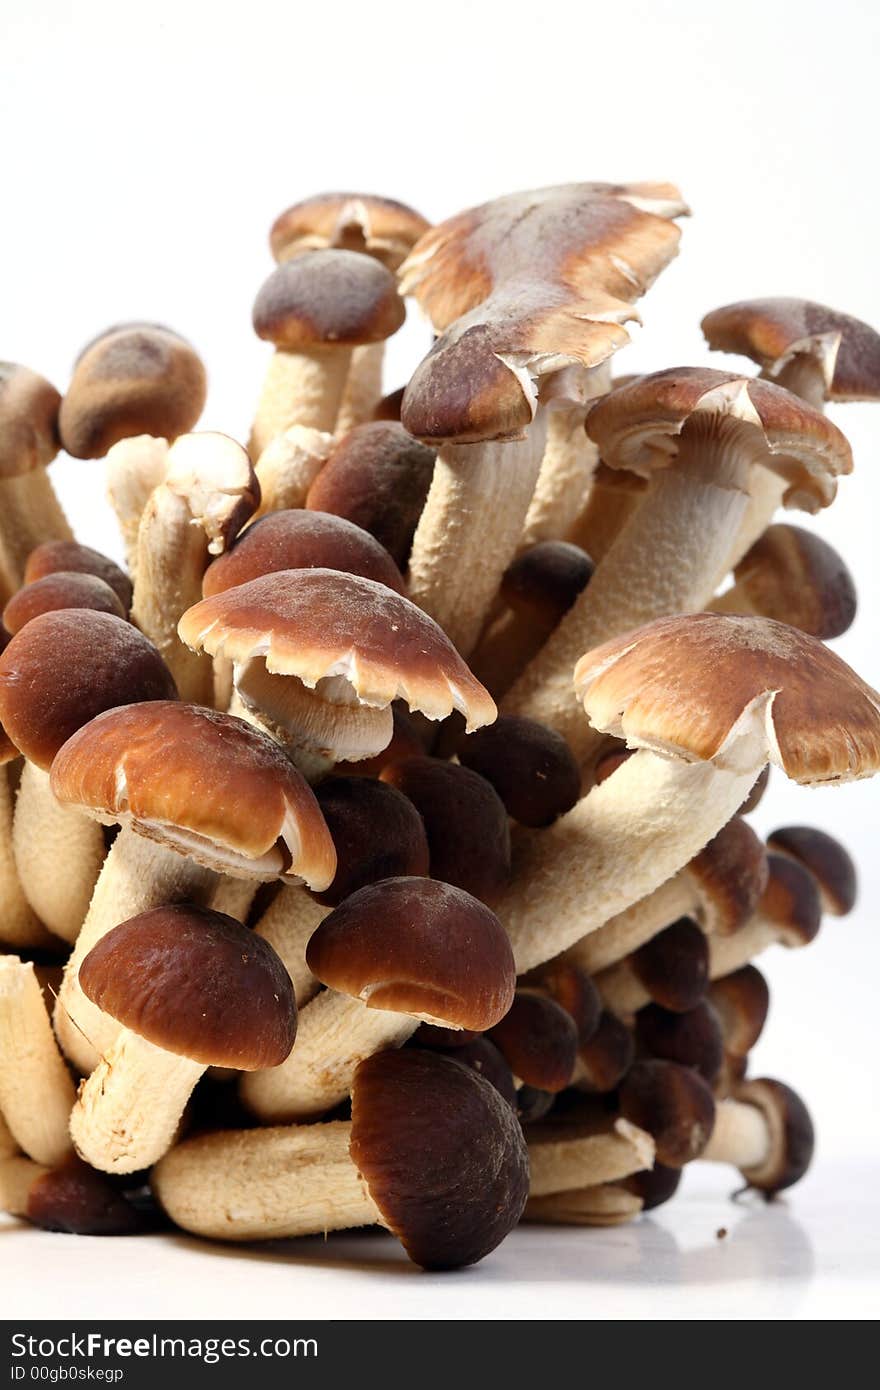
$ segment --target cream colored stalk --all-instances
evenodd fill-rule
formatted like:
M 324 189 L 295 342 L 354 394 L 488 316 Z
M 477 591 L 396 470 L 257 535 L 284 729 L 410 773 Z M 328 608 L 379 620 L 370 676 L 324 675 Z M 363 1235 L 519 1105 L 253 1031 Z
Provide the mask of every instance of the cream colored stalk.
M 0 1110 L 17 1145 L 31 1158 L 50 1167 L 61 1161 L 72 1149 L 67 1123 L 75 1100 L 73 1083 L 55 1040 L 41 990 L 31 963 L 25 963 L 14 956 L 0 956 Z

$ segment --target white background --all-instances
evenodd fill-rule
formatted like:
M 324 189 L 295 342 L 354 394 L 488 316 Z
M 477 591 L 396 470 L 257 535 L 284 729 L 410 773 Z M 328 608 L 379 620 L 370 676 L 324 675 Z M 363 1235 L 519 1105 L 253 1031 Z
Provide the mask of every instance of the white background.
M 642 304 L 645 327 L 618 361 L 622 371 L 706 361 L 697 324 L 706 309 L 738 297 L 767 294 L 809 295 L 880 325 L 876 151 L 880 10 L 868 0 L 707 3 L 497 3 L 493 0 L 386 3 L 125 3 L 0 2 L 0 128 L 3 132 L 0 355 L 40 369 L 63 390 L 78 347 L 110 322 L 139 317 L 168 322 L 195 341 L 209 366 L 212 391 L 203 424 L 244 437 L 267 353 L 250 332 L 250 302 L 271 265 L 266 240 L 270 222 L 285 205 L 325 188 L 363 189 L 399 196 L 434 220 L 508 190 L 578 179 L 677 180 L 693 209 L 679 257 Z M 837 1189 L 840 1219 L 826 1223 L 815 1311 L 835 1308 L 834 1278 L 865 1219 L 836 1160 L 875 1162 L 880 1152 L 877 1069 L 880 873 L 877 785 L 811 793 L 787 786 L 778 773 L 755 821 L 763 831 L 788 820 L 811 820 L 845 839 L 859 862 L 863 896 L 853 918 L 830 922 L 812 949 L 766 956 L 774 1007 L 756 1067 L 792 1082 L 809 1100 L 821 1129 L 817 1173 L 804 1188 L 803 1212 Z M 878 511 L 880 504 L 880 407 L 857 405 L 831 411 L 852 441 L 857 467 L 817 526 L 846 556 L 858 580 L 861 614 L 837 648 L 868 680 L 880 685 Z M 99 464 L 60 459 L 52 473 L 81 538 L 118 554 Z M 391 347 L 388 389 L 401 383 L 424 349 L 428 334 L 412 320 Z M 573 1280 L 589 1246 L 558 1238 L 557 1273 Z M 80 1264 L 87 1247 L 61 1244 L 81 1289 L 91 1285 Z M 336 1303 L 331 1280 L 326 1312 L 356 1311 L 355 1302 Z M 446 1316 L 437 1288 L 421 1311 Z M 516 1282 L 529 1281 L 528 1248 L 522 1249 Z M 634 1293 L 617 1315 L 646 1312 Z M 371 1314 L 396 1316 L 392 1296 Z M 166 1277 L 185 1272 L 176 1251 Z M 0 1240 L 0 1262 L 14 1242 Z

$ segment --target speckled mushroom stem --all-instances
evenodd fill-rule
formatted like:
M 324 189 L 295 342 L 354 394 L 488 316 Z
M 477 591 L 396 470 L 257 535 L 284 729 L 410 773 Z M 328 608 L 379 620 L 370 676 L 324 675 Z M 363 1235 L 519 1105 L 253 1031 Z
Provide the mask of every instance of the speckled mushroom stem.
M 755 1105 L 727 1099 L 717 1103 L 715 1110 L 715 1124 L 711 1138 L 699 1157 L 704 1160 L 729 1164 L 742 1169 L 758 1168 L 768 1156 L 771 1140 L 766 1119 L 762 1111 Z
M 41 990 L 32 965 L 12 956 L 0 957 L 0 1108 L 15 1142 L 25 1153 L 37 1161 L 51 1166 L 59 1162 L 71 1149 L 68 1121 L 75 1098 L 73 1083 L 56 1044 Z
M 538 475 L 545 434 L 544 412 L 540 411 L 522 440 L 442 446 L 437 455 L 430 491 L 413 539 L 408 576 L 410 598 L 433 617 L 465 658 L 474 649 L 504 572 L 516 553 Z
M 272 946 L 287 970 L 293 985 L 298 1008 L 302 1009 L 321 990 L 321 985 L 306 964 L 306 948 L 313 933 L 328 914 L 330 909 L 322 906 L 303 887 L 296 885 L 284 885 L 254 927 L 254 932 Z
M 14 810 L 12 833 L 13 852 L 22 890 L 34 912 L 50 931 L 68 943 L 75 941 L 84 920 L 106 852 L 103 828 L 79 809 L 60 803 L 51 791 L 49 774 L 30 762 L 25 762 Z
M 338 435 L 346 433 L 357 425 L 371 419 L 382 394 L 385 342 L 360 345 L 354 348 L 335 428 Z
M 122 440 L 111 447 L 106 457 L 106 476 L 107 496 L 116 515 L 124 545 L 127 565 L 133 580 L 136 576 L 138 537 L 141 518 L 151 495 L 164 479 L 167 466 L 168 444 L 166 439 L 143 435 Z
M 175 1224 L 196 1235 L 223 1240 L 249 1240 L 291 1237 L 384 1223 L 349 1154 L 351 1124 L 338 1121 L 332 1123 L 211 1134 L 190 1140 L 170 1151 L 155 1168 L 151 1181 L 156 1199 Z
M 686 874 L 682 872 L 674 875 L 644 898 L 615 916 L 571 947 L 564 955 L 565 960 L 593 974 L 605 969 L 632 953 L 676 920 L 693 912 L 696 906 L 696 893 Z
M 57 940 L 46 929 L 35 914 L 23 892 L 13 852 L 13 795 L 9 779 L 9 766 L 0 766 L 0 901 L 3 905 L 0 920 L 0 940 L 4 945 L 18 948 L 58 945 Z
M 564 1131 L 555 1130 L 544 1139 L 537 1135 L 529 1139 L 530 1198 L 612 1182 L 654 1166 L 655 1147 L 651 1136 L 626 1120 L 618 1119 L 608 1131 L 574 1136 Z
M 148 1168 L 158 1161 L 173 1143 L 188 1099 L 207 1067 L 202 1064 L 159 1047 L 118 1024 L 118 1035 L 87 1080 L 81 1083 L 78 1097 L 70 1117 L 70 1133 L 78 1154 L 93 1167 L 105 1172 L 125 1174 Z
M 596 1186 L 573 1190 L 529 1199 L 522 1220 L 528 1223 L 598 1227 L 611 1227 L 624 1224 L 635 1219 L 643 1209 L 643 1200 L 613 1182 Z
M 270 441 L 254 465 L 261 492 L 261 503 L 252 521 L 272 511 L 303 508 L 310 488 L 326 462 L 334 444 L 334 436 L 327 432 L 300 425 L 294 425 Z
M 566 537 L 587 496 L 593 472 L 598 461 L 598 449 L 586 434 L 584 426 L 585 406 L 560 404 L 548 411 L 545 447 L 536 484 L 520 540 L 520 548 L 525 548 L 540 541 Z
M 80 989 L 77 971 L 88 952 L 115 926 L 148 909 L 168 903 L 187 902 L 206 905 L 218 882 L 216 873 L 124 826 L 115 840 L 101 870 L 86 918 L 67 964 L 53 1017 L 55 1030 L 64 1053 L 83 1075 L 91 1072 L 117 1036 L 120 1025 L 95 1006 Z
M 19 476 L 0 478 L 0 586 L 4 601 L 22 586 L 27 559 L 31 551 L 44 542 L 56 540 L 73 540 L 73 532 L 55 493 L 46 468 L 38 466 Z
M 274 438 L 296 424 L 332 433 L 335 427 L 351 362 L 352 349 L 338 345 L 331 348 L 290 352 L 276 347 L 268 367 L 250 436 L 248 451 L 253 460 L 259 460 L 264 450 Z
M 299 1015 L 296 1044 L 288 1059 L 279 1066 L 243 1075 L 240 1085 L 242 1099 L 251 1111 L 265 1121 L 300 1120 L 325 1113 L 349 1095 L 355 1072 L 362 1061 L 377 1052 L 401 1046 L 415 1031 L 421 1021 L 413 1016 L 388 1010 L 367 1008 L 361 1000 L 327 989 L 311 1000 Z

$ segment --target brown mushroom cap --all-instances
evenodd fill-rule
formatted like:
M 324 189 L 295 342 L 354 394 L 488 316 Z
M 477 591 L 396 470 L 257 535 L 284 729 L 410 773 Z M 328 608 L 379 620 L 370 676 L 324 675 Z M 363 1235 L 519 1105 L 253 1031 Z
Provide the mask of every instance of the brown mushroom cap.
M 357 890 L 322 921 L 310 939 L 306 954 L 307 965 L 316 977 L 331 988 L 360 999 L 369 1007 L 407 1013 L 449 1026 L 484 1031 L 505 1016 L 513 998 L 515 971 L 509 939 L 494 914 L 475 898 L 451 885 L 424 878 L 394 878 Z
M 70 1234 L 96 1236 L 133 1235 L 143 1229 L 144 1221 L 137 1209 L 117 1190 L 105 1174 L 94 1170 L 74 1154 L 60 1165 L 37 1177 L 28 1192 L 26 1217 L 32 1224 L 45 1230 Z
M 578 764 L 564 738 L 554 730 L 522 716 L 501 715 L 494 723 L 461 740 L 456 748 L 460 762 L 489 781 L 498 793 L 509 815 L 521 824 L 535 828 L 547 826 L 575 805 L 580 795 L 581 774 Z
M 277 217 L 270 231 L 270 247 L 276 261 L 283 262 L 303 252 L 328 247 L 334 247 L 372 256 L 395 271 L 421 235 L 428 230 L 430 224 L 414 209 L 398 201 L 374 194 L 332 192 L 317 195 L 292 205 Z
M 766 765 L 753 785 L 748 795 L 744 800 L 739 809 L 737 814 L 742 817 L 751 814 L 760 803 L 767 789 L 770 776 L 770 766 Z
M 406 566 L 415 530 L 426 500 L 433 475 L 435 452 L 408 434 L 399 423 L 373 421 L 360 424 L 342 437 L 312 484 L 306 499 L 306 508 L 346 518 L 374 536 L 402 568 Z
M 57 572 L 74 572 L 95 575 L 104 580 L 116 593 L 126 613 L 130 610 L 132 595 L 132 582 L 128 575 L 110 558 L 95 550 L 76 541 L 55 540 L 42 543 L 29 553 L 24 573 L 24 584 L 29 584 Z
M 645 989 L 652 1001 L 674 1012 L 683 1013 L 695 1007 L 705 993 L 709 977 L 709 949 L 706 936 L 695 923 L 685 917 L 658 933 L 629 956 L 630 967 Z
M 769 875 L 767 886 L 760 902 L 760 915 L 776 928 L 784 945 L 794 948 L 809 944 L 817 935 L 821 926 L 822 904 L 816 882 L 811 873 L 798 862 L 783 855 L 769 853 L 767 857 Z
M 743 1176 L 750 1185 L 772 1195 L 797 1183 L 809 1168 L 814 1151 L 815 1139 L 812 1119 L 802 1099 L 784 1083 L 766 1078 L 744 1081 L 735 1089 L 734 1097 L 737 1101 L 754 1105 L 762 1112 L 767 1123 L 770 1139 L 769 1152 L 764 1162 L 756 1167 L 742 1170 Z
M 804 784 L 844 781 L 874 775 L 880 765 L 880 697 L 837 656 L 812 637 L 772 620 L 697 613 L 658 620 L 604 644 L 582 657 L 575 670 L 575 684 L 592 724 L 603 732 L 692 761 L 713 759 L 722 767 L 731 738 L 752 728 L 755 736 L 766 738 L 766 760 L 780 766 L 792 780 Z
M 767 841 L 768 848 L 778 855 L 786 856 L 802 865 L 813 877 L 818 887 L 824 911 L 836 916 L 846 915 L 854 908 L 857 897 L 857 871 L 851 856 L 841 843 L 831 835 L 815 827 L 797 825 L 781 827 L 772 832 Z
M 653 1168 L 633 1174 L 622 1180 L 621 1184 L 624 1188 L 642 1201 L 644 1211 L 652 1210 L 670 1200 L 675 1194 L 681 1182 L 681 1168 L 668 1167 L 661 1163 L 655 1161 Z
M 406 388 L 400 387 L 382 397 L 374 409 L 372 419 L 381 422 L 391 421 L 400 423 L 402 399 Z
M 522 1125 L 530 1124 L 544 1118 L 553 1108 L 556 1097 L 553 1093 L 534 1087 L 523 1085 L 518 1088 L 516 1095 L 516 1113 Z
M 570 1014 L 576 1026 L 579 1047 L 589 1041 L 598 1029 L 602 1013 L 602 1003 L 601 996 L 591 976 L 579 966 L 562 960 L 556 960 L 539 967 L 524 977 L 524 984 L 544 991 Z
M 738 815 L 733 817 L 687 866 L 685 871 L 697 889 L 700 898 L 702 919 L 706 930 L 712 934 L 727 935 L 734 933 L 752 917 L 767 885 L 768 873 L 765 845 L 750 826 Z
M 319 250 L 278 265 L 261 287 L 253 306 L 253 325 L 258 337 L 290 352 L 381 342 L 392 335 L 404 323 L 405 309 L 394 275 L 376 259 L 345 250 Z
M 752 964 L 748 964 L 733 972 L 710 983 L 708 999 L 720 1024 L 725 1050 L 737 1057 L 745 1057 L 756 1044 L 761 1035 L 769 1012 L 770 998 L 769 988 L 763 974 Z
M 132 705 L 140 701 L 173 700 L 177 693 L 173 678 L 154 645 L 128 622 L 109 614 L 84 610 L 60 610 L 36 616 L 14 636 L 0 657 L 0 721 L 11 739 L 27 759 L 46 771 L 64 743 L 95 716 L 120 704 Z
M 330 835 L 311 790 L 271 738 L 232 716 L 192 705 L 160 701 L 111 709 L 80 729 L 60 750 L 52 766 L 52 790 L 61 802 L 78 805 L 101 821 L 131 824 L 133 829 L 213 868 L 240 877 L 297 882 L 301 879 L 318 891 L 327 887 L 335 875 L 336 858 Z
M 511 854 L 509 823 L 505 808 L 491 784 L 469 768 L 423 756 L 387 765 L 381 773 L 381 780 L 394 786 L 412 801 L 424 821 L 428 840 L 432 876 L 454 885 L 489 903 L 495 900 L 510 880 Z
M 444 719 L 454 708 L 462 711 L 472 729 L 495 718 L 496 707 L 437 624 L 411 602 L 373 580 L 324 568 L 281 571 L 267 575 L 201 601 L 185 613 L 178 627 L 182 639 L 189 647 L 241 663 L 261 656 L 269 673 L 296 676 L 311 689 L 324 677 L 344 675 L 362 702 L 383 708 L 399 697 L 432 719 Z
M 202 1063 L 248 1071 L 280 1065 L 289 1055 L 296 1035 L 297 1014 L 293 987 L 284 965 L 270 944 L 227 915 L 186 904 L 162 906 L 139 914 L 111 930 L 90 951 L 79 968 L 79 982 L 86 996 L 105 1013 L 162 1049 Z
M 26 585 L 14 594 L 3 610 L 2 621 L 8 632 L 14 635 L 27 623 L 41 614 L 67 609 L 90 610 L 110 614 L 121 619 L 126 619 L 126 612 L 115 591 L 102 579 L 97 576 L 83 573 L 58 571 Z
M 381 545 L 368 533 L 347 520 L 317 511 L 291 509 L 272 512 L 259 519 L 241 533 L 232 547 L 209 565 L 203 580 L 203 594 L 209 597 L 266 575 L 281 571 L 319 568 L 359 575 L 384 585 L 401 594 L 405 592 L 404 580 L 397 566 Z
M 880 400 L 880 335 L 864 322 L 823 305 L 802 299 L 777 297 L 736 302 L 712 311 L 704 317 L 701 327 L 711 349 L 744 355 L 756 362 L 770 375 L 776 375 L 794 356 L 809 355 L 821 366 L 826 381 L 825 400 Z
M 635 1055 L 634 1041 L 630 1030 L 625 1023 L 609 1010 L 602 1010 L 597 1028 L 587 1041 L 579 1046 L 579 1072 L 577 1084 L 580 1089 L 600 1094 L 607 1094 L 616 1088 L 629 1070 Z
M 474 1263 L 495 1248 L 518 1222 L 527 1200 L 529 1183 L 527 1150 L 521 1129 L 509 1105 L 486 1079 L 444 1055 L 414 1049 L 378 1053 L 359 1064 L 352 1090 L 351 1155 L 385 1221 L 401 1241 L 412 1260 L 428 1269 L 450 1268 Z
M 515 1111 L 518 1101 L 517 1090 L 511 1069 L 498 1047 L 487 1037 L 479 1035 L 475 1037 L 468 1037 L 458 1046 L 451 1050 L 453 1059 L 463 1065 L 469 1067 L 489 1081 Z M 431 1025 L 420 1025 L 420 1033 L 422 1028 L 430 1029 Z M 420 1045 L 426 1045 L 423 1039 Z M 446 1047 L 440 1050 L 450 1051 Z
M 76 458 L 100 458 L 119 440 L 143 434 L 172 439 L 191 430 L 201 414 L 206 399 L 207 381 L 204 366 L 192 346 L 172 330 L 156 325 L 137 323 L 115 327 L 94 340 L 79 357 L 60 409 L 59 424 L 63 448 Z
M 593 562 L 584 550 L 568 542 L 551 540 L 538 542 L 522 552 L 510 565 L 502 578 L 500 592 L 508 606 L 552 630 L 586 587 L 594 570 Z
M 640 1010 L 636 1016 L 636 1039 L 640 1048 L 651 1057 L 671 1061 L 694 1069 L 712 1087 L 721 1071 L 725 1043 L 718 1017 L 713 1007 L 704 999 L 686 1012 L 673 1012 L 653 1003 Z
M 58 416 L 61 400 L 60 394 L 47 380 L 34 371 L 15 363 L 0 362 L 0 478 L 17 477 L 39 467 L 46 467 L 56 455 L 59 447 Z
M 332 884 L 317 898 L 324 903 L 335 907 L 358 889 L 385 879 L 407 876 L 427 876 L 429 869 L 429 849 L 423 821 L 412 802 L 393 787 L 372 779 L 332 777 L 315 788 L 315 795 L 336 849 L 337 871 Z
M 715 1117 L 715 1105 L 711 1090 L 695 1071 L 670 1061 L 652 1059 L 635 1062 L 620 1088 L 619 1099 L 621 1114 L 632 1123 L 645 1130 L 654 1138 L 660 1162 L 670 1167 L 680 1167 L 699 1156 L 711 1138 Z
M 578 1033 L 573 1018 L 562 1005 L 546 995 L 529 989 L 518 989 L 508 1012 L 492 1029 L 491 1037 L 506 1059 L 516 1077 L 526 1084 L 551 1093 L 559 1092 L 570 1084 L 576 1063 L 578 1048 Z
M 756 612 L 787 623 L 823 640 L 839 637 L 849 629 L 856 615 L 857 599 L 853 578 L 844 560 L 834 548 L 815 534 L 787 524 L 769 526 L 741 559 L 735 570 L 737 583 Z

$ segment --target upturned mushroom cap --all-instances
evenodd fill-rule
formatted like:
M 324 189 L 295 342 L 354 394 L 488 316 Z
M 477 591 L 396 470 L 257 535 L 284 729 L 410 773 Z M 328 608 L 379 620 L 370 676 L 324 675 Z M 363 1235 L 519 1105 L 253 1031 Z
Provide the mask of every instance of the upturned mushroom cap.
M 412 802 L 393 787 L 371 779 L 333 776 L 315 788 L 315 795 L 336 849 L 337 869 L 332 885 L 318 896 L 321 902 L 336 906 L 358 889 L 385 879 L 407 876 L 427 876 L 429 869 L 429 849 L 423 821 Z
M 257 336 L 289 352 L 381 342 L 392 335 L 404 323 L 405 309 L 394 275 L 376 259 L 345 250 L 319 250 L 278 265 L 260 288 L 253 306 L 253 326 Z
M 248 1071 L 280 1065 L 288 1056 L 295 1040 L 297 1017 L 293 987 L 282 961 L 267 942 L 225 914 L 187 904 L 163 906 L 140 914 L 114 928 L 91 949 L 79 968 L 79 982 L 86 996 L 104 1012 L 160 1048 L 198 1062 Z
M 794 949 L 809 944 L 817 935 L 821 925 L 822 905 L 815 879 L 802 864 L 783 855 L 768 853 L 768 882 L 759 907 L 761 916 L 775 927 L 783 944 Z
M 708 999 L 721 1027 L 724 1049 L 735 1056 L 744 1058 L 756 1044 L 761 1035 L 769 1012 L 770 998 L 769 988 L 763 974 L 752 964 L 748 964 L 728 975 L 715 980 L 709 986 Z
M 845 401 L 880 399 L 880 335 L 864 322 L 823 305 L 802 299 L 778 297 L 741 301 L 713 310 L 703 318 L 701 327 L 711 349 L 744 355 L 757 362 L 770 377 L 774 376 L 796 356 L 810 356 L 821 369 L 825 380 L 825 400 Z
M 685 871 L 697 890 L 701 905 L 700 915 L 707 932 L 720 935 L 733 934 L 753 916 L 767 884 L 768 872 L 765 845 L 751 827 L 738 816 L 734 816 L 687 866 Z
M 399 201 L 373 194 L 342 192 L 320 194 L 294 204 L 277 217 L 270 231 L 270 247 L 276 261 L 283 262 L 306 251 L 334 247 L 372 256 L 395 271 L 421 235 L 428 230 L 430 224 L 415 210 Z
M 13 637 L 0 658 L 0 721 L 25 758 L 47 771 L 60 748 L 80 728 L 102 712 L 123 704 L 130 705 L 140 701 L 173 700 L 177 692 L 172 676 L 154 645 L 128 622 L 110 614 L 80 610 L 61 610 L 37 615 Z
M 771 833 L 767 841 L 768 848 L 776 855 L 783 855 L 800 864 L 813 876 L 820 894 L 823 911 L 836 916 L 846 915 L 854 908 L 857 897 L 857 871 L 851 856 L 841 843 L 831 835 L 815 827 L 798 825 L 781 827 Z
M 769 526 L 746 553 L 735 569 L 736 582 L 755 612 L 790 624 L 824 641 L 837 637 L 848 631 L 856 615 L 857 599 L 854 581 L 846 563 L 834 548 L 815 534 L 787 524 Z
M 528 989 L 518 989 L 508 1012 L 492 1029 L 491 1037 L 506 1059 L 516 1077 L 526 1084 L 549 1093 L 558 1093 L 570 1084 L 576 1063 L 578 1048 L 578 1030 L 572 1017 L 564 1007 L 545 994 Z
M 629 965 L 653 1002 L 680 1014 L 692 1009 L 704 995 L 709 979 L 709 950 L 706 936 L 695 923 L 683 917 L 646 942 L 629 957 Z
M 619 1090 L 620 1113 L 632 1123 L 650 1133 L 655 1141 L 658 1159 L 667 1166 L 680 1167 L 699 1156 L 709 1141 L 714 1126 L 715 1105 L 711 1090 L 694 1070 L 666 1060 L 652 1059 L 635 1062 Z
M 346 518 L 374 536 L 402 568 L 406 566 L 415 530 L 426 500 L 433 474 L 435 452 L 408 434 L 399 423 L 374 421 L 358 425 L 340 440 L 310 488 L 306 501 L 307 508 Z
M 804 1176 L 810 1165 L 814 1151 L 815 1139 L 812 1119 L 802 1099 L 784 1083 L 766 1078 L 744 1081 L 735 1089 L 734 1097 L 737 1101 L 754 1105 L 761 1110 L 767 1123 L 770 1140 L 768 1156 L 761 1165 L 741 1171 L 750 1185 L 771 1195 L 792 1186 Z
M 660 1162 L 655 1162 L 652 1168 L 631 1175 L 620 1182 L 624 1188 L 642 1201 L 642 1211 L 652 1210 L 670 1200 L 675 1194 L 681 1182 L 681 1168 L 668 1167 Z
M 797 396 L 768 382 L 707 368 L 680 367 L 643 376 L 600 399 L 589 412 L 586 429 L 608 466 L 626 469 L 646 478 L 666 466 L 678 452 L 679 435 L 698 424 L 735 419 L 750 437 L 750 461 L 759 461 L 787 482 L 784 505 L 814 512 L 834 501 L 837 477 L 852 471 L 852 453 L 846 437 L 828 419 Z
M 24 584 L 29 585 L 55 572 L 81 573 L 98 576 L 113 589 L 127 614 L 131 608 L 132 582 L 128 575 L 110 558 L 95 550 L 76 541 L 57 540 L 44 542 L 31 551 L 24 570 Z
M 169 448 L 163 486 L 170 492 L 184 499 L 193 519 L 205 534 L 210 555 L 221 555 L 260 505 L 261 494 L 259 481 L 244 447 L 227 435 L 212 430 L 181 435 Z
M 405 584 L 397 566 L 380 544 L 368 533 L 347 520 L 317 511 L 290 509 L 270 513 L 257 520 L 242 533 L 231 548 L 209 565 L 203 580 L 203 594 L 210 597 L 263 576 L 281 571 L 318 568 L 358 575 L 384 585 L 401 594 L 405 593 Z
M 444 1055 L 414 1049 L 374 1054 L 358 1066 L 352 1091 L 351 1155 L 385 1221 L 415 1263 L 431 1270 L 473 1264 L 494 1249 L 519 1221 L 529 1192 L 528 1153 L 519 1123 L 509 1105 L 486 1079 Z
M 447 884 L 424 878 L 392 878 L 356 891 L 320 923 L 309 942 L 305 960 L 314 975 L 331 988 L 362 1000 L 367 1007 L 406 1013 L 445 1025 L 484 1031 L 504 1017 L 514 997 L 515 971 L 509 939 L 492 911 L 468 894 Z
M 399 697 L 431 719 L 443 719 L 457 708 L 464 714 L 470 730 L 495 719 L 495 705 L 435 622 L 408 600 L 372 580 L 323 568 L 272 573 L 201 601 L 184 615 L 178 627 L 181 638 L 189 647 L 241 663 L 263 657 L 268 673 L 295 676 L 312 690 L 323 677 L 343 676 L 362 703 L 383 708 Z
M 382 781 L 394 786 L 412 801 L 424 821 L 428 841 L 432 876 L 461 888 L 487 903 L 493 903 L 509 881 L 511 869 L 511 851 L 509 822 L 504 805 L 489 782 L 471 769 L 423 756 L 386 765 L 381 774 Z
M 579 1047 L 588 1041 L 598 1029 L 602 1013 L 602 1002 L 600 994 L 591 976 L 578 965 L 561 960 L 549 962 L 528 974 L 523 980 L 524 984 L 544 991 L 562 1007 L 573 1019 L 577 1031 Z
M 3 610 L 2 621 L 8 632 L 13 635 L 39 614 L 68 609 L 86 609 L 113 615 L 121 619 L 126 619 L 126 612 L 115 591 L 102 578 L 89 574 L 59 571 L 26 585 L 14 594 Z
M 191 705 L 159 701 L 110 710 L 80 729 L 60 750 L 52 766 L 52 789 L 59 801 L 80 806 L 102 822 L 128 824 L 135 830 L 212 868 L 239 877 L 306 883 L 317 891 L 326 888 L 335 877 L 336 857 L 330 835 L 310 788 L 271 738 L 230 715 Z
M 110 1181 L 106 1174 L 97 1171 L 72 1154 L 63 1164 L 42 1174 L 35 1179 L 28 1193 L 26 1219 L 41 1229 L 75 1235 L 108 1236 L 136 1234 L 144 1228 L 145 1222 L 137 1210 Z
M 593 562 L 582 548 L 567 542 L 550 540 L 536 543 L 521 553 L 508 568 L 502 579 L 500 590 L 502 598 L 515 611 L 528 616 L 552 630 L 586 587 L 593 573 Z
M 600 1094 L 607 1094 L 616 1088 L 629 1070 L 635 1055 L 634 1041 L 630 1030 L 622 1020 L 608 1010 L 602 1010 L 596 1031 L 579 1048 L 578 1088 Z
M 58 420 L 61 398 L 54 386 L 36 372 L 16 363 L 0 362 L 0 478 L 17 477 L 39 467 L 46 467 L 56 455 L 59 447 Z
M 793 780 L 806 785 L 846 781 L 873 775 L 880 764 L 880 697 L 837 656 L 813 637 L 771 620 L 701 613 L 661 619 L 606 643 L 581 658 L 575 670 L 575 686 L 592 724 L 599 730 L 625 739 L 630 746 L 646 747 L 691 761 L 711 760 L 721 767 L 735 765 L 739 740 L 744 737 L 764 742 L 763 759 L 780 767 Z
M 640 1010 L 636 1016 L 636 1038 L 640 1049 L 652 1057 L 670 1061 L 695 1069 L 708 1085 L 713 1086 L 722 1068 L 725 1042 L 718 1017 L 713 1007 L 704 999 L 686 1012 L 672 1012 L 657 1004 L 651 1004 Z
M 125 438 L 144 435 L 173 439 L 193 428 L 203 409 L 208 388 L 204 366 L 192 346 L 172 330 L 159 325 L 136 323 L 113 327 L 89 344 L 77 361 L 68 390 L 61 404 L 59 423 L 62 444 L 68 453 L 78 458 L 102 458 L 114 444 Z
M 460 740 L 457 751 L 460 762 L 488 780 L 498 793 L 509 815 L 523 825 L 538 828 L 548 825 L 574 806 L 580 796 L 581 782 L 580 768 L 564 738 L 553 729 L 521 716 L 501 715 L 494 723 Z

